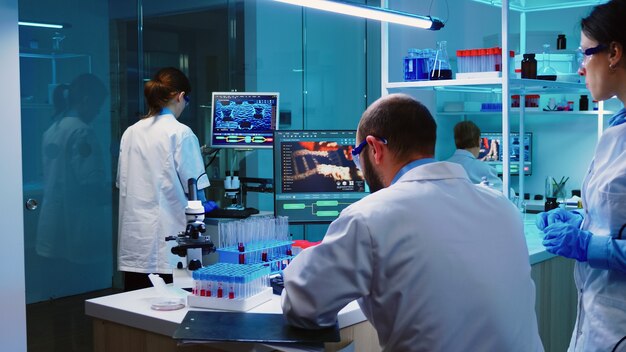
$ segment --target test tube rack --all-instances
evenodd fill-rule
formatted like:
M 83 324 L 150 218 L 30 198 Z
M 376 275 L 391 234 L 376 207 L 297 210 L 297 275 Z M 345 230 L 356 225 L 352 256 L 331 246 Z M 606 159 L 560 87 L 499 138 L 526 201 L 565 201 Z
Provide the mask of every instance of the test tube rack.
M 261 264 L 269 267 L 272 274 L 283 270 L 293 257 L 292 252 L 292 241 L 270 240 L 260 241 L 247 244 L 240 244 L 236 246 L 223 247 L 217 249 L 220 263 L 247 264 Z
M 246 311 L 270 300 L 272 296 L 272 289 L 269 285 L 270 267 L 263 265 L 246 265 L 226 263 L 217 263 L 194 271 L 192 275 L 193 281 L 193 287 L 192 294 L 188 295 L 188 306 L 233 311 Z

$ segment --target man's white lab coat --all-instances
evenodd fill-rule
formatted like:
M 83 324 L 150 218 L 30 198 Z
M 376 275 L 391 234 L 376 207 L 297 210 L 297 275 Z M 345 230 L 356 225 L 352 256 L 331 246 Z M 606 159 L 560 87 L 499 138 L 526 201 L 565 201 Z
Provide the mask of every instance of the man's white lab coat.
M 302 251 L 284 271 L 283 311 L 290 324 L 310 328 L 334 324 L 340 309 L 353 300 L 358 299 L 363 312 L 376 329 L 381 344 L 386 351 L 543 351 L 538 331 L 535 310 L 535 287 L 530 275 L 530 264 L 520 213 L 502 194 L 494 190 L 472 184 L 460 165 L 446 162 L 434 162 L 413 168 L 391 186 L 368 196 L 346 208 L 330 226 L 321 244 Z

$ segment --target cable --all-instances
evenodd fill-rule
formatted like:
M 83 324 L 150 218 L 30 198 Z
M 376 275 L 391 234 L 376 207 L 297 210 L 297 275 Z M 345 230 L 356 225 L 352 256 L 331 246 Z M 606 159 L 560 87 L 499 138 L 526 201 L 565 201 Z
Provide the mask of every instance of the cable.
M 447 24 L 447 22 L 449 19 L 449 4 L 447 0 L 445 1 L 446 7 L 446 19 L 441 21 L 445 24 Z M 429 7 L 428 14 L 428 16 L 432 16 L 431 11 L 434 0 L 431 0 Z
M 622 233 L 623 231 L 626 227 L 626 223 L 622 225 L 619 231 L 617 239 L 622 239 Z M 625 337 L 626 339 L 626 336 Z
M 211 159 L 205 166 L 205 170 L 210 166 L 215 159 L 220 150 L 218 149 L 217 149 L 212 152 L 213 154 L 212 158 Z
M 616 352 L 618 347 L 622 342 L 626 340 L 626 336 L 625 336 L 621 338 L 614 347 L 611 352 Z M 623 229 L 626 224 L 621 228 Z

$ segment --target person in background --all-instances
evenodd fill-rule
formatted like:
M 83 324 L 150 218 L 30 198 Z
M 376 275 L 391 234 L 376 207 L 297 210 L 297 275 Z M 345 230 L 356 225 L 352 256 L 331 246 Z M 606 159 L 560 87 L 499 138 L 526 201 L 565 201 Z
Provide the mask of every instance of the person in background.
M 488 164 L 477 159 L 480 149 L 480 144 L 481 140 L 480 136 L 481 132 L 478 126 L 471 121 L 461 121 L 454 126 L 454 139 L 457 150 L 447 161 L 462 165 L 467 173 L 469 178 L 472 183 L 481 183 L 484 179 L 495 189 L 502 190 L 502 181 L 497 175 L 496 170 Z
M 43 170 L 43 199 L 39 221 L 35 248 L 38 255 L 47 260 L 43 264 L 50 269 L 50 276 L 58 275 L 69 287 L 78 287 L 85 284 L 85 276 L 92 270 L 96 270 L 106 264 L 112 250 L 110 228 L 107 227 L 105 213 L 106 206 L 111 203 L 110 192 L 110 180 L 105 169 L 104 154 L 93 126 L 108 95 L 105 84 L 95 75 L 88 73 L 78 75 L 70 84 L 60 84 L 54 89 L 53 101 L 55 109 L 50 126 L 43 135 L 42 148 Z M 70 269 L 83 275 L 66 275 Z
M 168 283 L 172 282 L 172 269 L 179 260 L 171 251 L 175 241 L 165 241 L 165 237 L 184 231 L 186 226 L 185 208 L 188 200 L 188 179 L 196 179 L 199 200 L 207 205 L 203 190 L 210 185 L 204 166 L 198 139 L 189 127 L 177 121 L 187 105 L 191 88 L 188 78 L 179 69 L 168 67 L 160 70 L 144 86 L 145 99 L 149 109 L 148 114 L 127 129 L 121 139 L 116 185 L 119 189 L 119 218 L 118 267 L 124 274 L 124 287 L 126 291 L 152 286 L 147 274 L 158 273 Z
M 378 99 L 363 113 L 357 131 L 357 145 L 352 152 L 354 162 L 363 172 L 372 194 L 344 209 L 336 220 L 332 222 L 321 244 L 301 251 L 284 271 L 283 313 L 289 324 L 312 329 L 335 325 L 339 311 L 353 300 L 358 300 L 361 309 L 377 331 L 379 342 L 385 351 L 543 351 L 535 314 L 535 287 L 530 275 L 530 268 L 522 221 L 516 208 L 500 192 L 471 183 L 462 167 L 455 163 L 438 162 L 433 159 L 436 136 L 436 123 L 426 107 L 408 95 L 394 94 Z
M 545 234 L 543 243 L 548 252 L 577 260 L 574 275 L 578 293 L 577 316 L 568 351 L 626 351 L 626 234 L 623 234 L 626 222 L 626 109 L 622 109 L 609 120 L 609 126 L 598 141 L 595 154 L 582 185 L 582 201 L 584 210 L 580 212 L 569 212 L 559 208 L 546 213 L 540 213 L 537 218 L 537 225 Z M 614 0 L 594 7 L 590 14 L 581 21 L 581 33 L 580 50 L 583 55 L 578 73 L 586 77 L 586 84 L 594 100 L 607 100 L 616 95 L 622 104 L 626 103 L 626 0 Z

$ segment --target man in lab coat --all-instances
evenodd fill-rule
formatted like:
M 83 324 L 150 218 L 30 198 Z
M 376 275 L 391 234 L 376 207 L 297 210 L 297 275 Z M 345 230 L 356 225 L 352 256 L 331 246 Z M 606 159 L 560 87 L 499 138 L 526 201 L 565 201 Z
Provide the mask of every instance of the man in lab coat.
M 364 112 L 357 130 L 357 146 L 352 153 L 356 163 L 362 170 L 373 193 L 346 208 L 330 226 L 321 244 L 302 251 L 284 271 L 283 312 L 289 323 L 304 328 L 332 327 L 339 311 L 352 300 L 358 300 L 362 311 L 375 328 L 382 348 L 387 351 L 543 351 L 534 311 L 535 289 L 530 273 L 528 253 L 519 211 L 499 192 L 472 184 L 461 165 L 433 160 L 437 124 L 424 106 L 407 95 L 396 94 L 380 98 Z
M 477 159 L 480 151 L 480 130 L 478 126 L 471 121 L 461 121 L 454 126 L 454 139 L 457 150 L 447 161 L 462 165 L 468 175 L 471 182 L 477 184 L 484 180 L 488 182 L 490 187 L 500 190 L 502 189 L 502 181 L 497 175 L 497 171 L 492 167 L 484 162 Z

